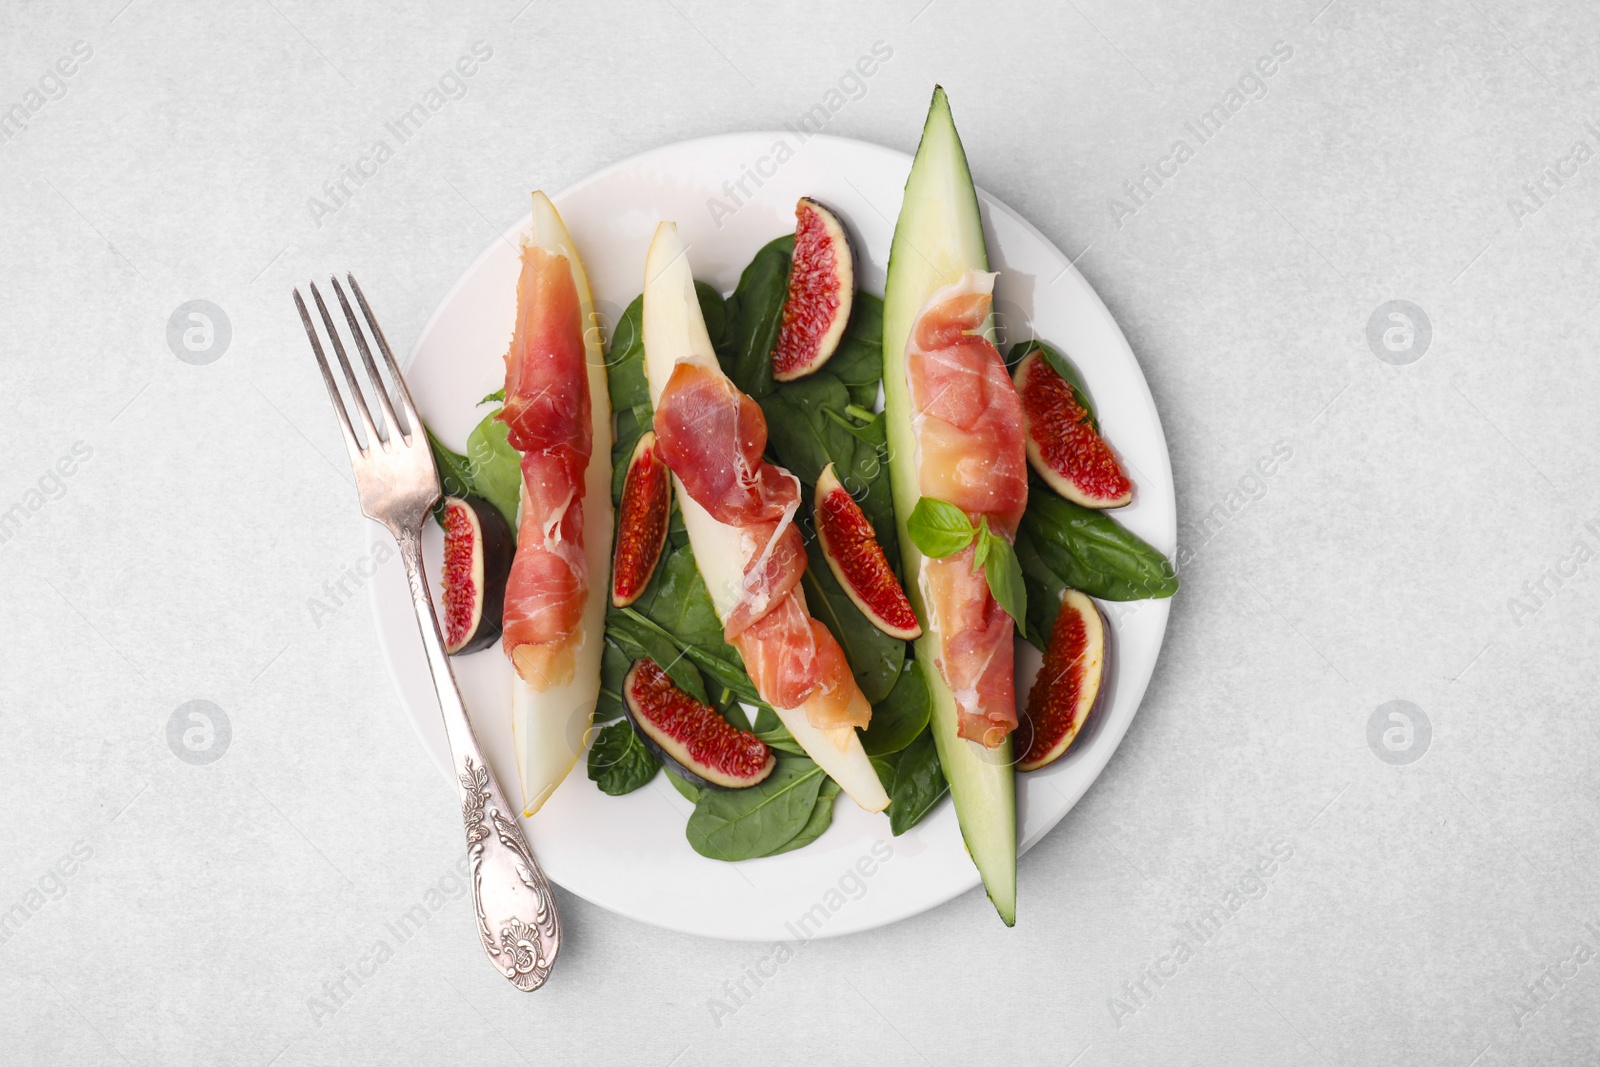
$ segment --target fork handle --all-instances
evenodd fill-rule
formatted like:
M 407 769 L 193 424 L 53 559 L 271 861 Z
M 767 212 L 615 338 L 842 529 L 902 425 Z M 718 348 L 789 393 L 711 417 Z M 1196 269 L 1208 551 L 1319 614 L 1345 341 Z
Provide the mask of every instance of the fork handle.
M 471 869 L 472 893 L 480 938 L 491 961 L 516 987 L 529 992 L 544 984 L 560 947 L 560 924 L 552 889 L 523 836 L 519 809 L 509 804 L 472 730 L 448 658 L 421 563 L 419 523 L 396 534 L 445 727 L 458 782 Z

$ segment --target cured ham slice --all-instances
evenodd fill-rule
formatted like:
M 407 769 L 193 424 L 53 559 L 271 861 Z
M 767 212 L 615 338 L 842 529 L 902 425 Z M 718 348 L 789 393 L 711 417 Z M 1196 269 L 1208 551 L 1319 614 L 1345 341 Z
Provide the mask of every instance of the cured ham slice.
M 655 409 L 654 426 L 666 465 L 677 475 L 684 489 L 716 522 L 741 529 L 746 553 L 736 607 L 724 617 L 725 637 L 729 641 L 782 605 L 786 595 L 796 588 L 807 564 L 803 539 L 793 520 L 800 502 L 799 481 L 790 472 L 762 460 L 768 434 L 761 407 L 718 370 L 693 362 L 677 363 Z
M 816 727 L 867 726 L 871 712 L 833 635 L 810 615 L 799 583 L 807 563 L 803 540 L 794 518 L 800 502 L 798 478 L 761 458 L 767 439 L 766 421 L 759 406 L 717 368 L 692 360 L 677 362 L 657 400 L 653 423 L 665 462 L 677 478 L 683 492 L 715 522 L 738 530 L 743 551 L 738 588 L 713 597 L 731 605 L 722 613 L 726 639 L 738 649 L 757 689 L 766 701 L 780 708 L 804 707 L 809 722 Z
M 677 500 L 696 563 L 717 613 L 757 688 L 800 747 L 864 809 L 876 813 L 889 805 L 888 796 L 855 727 L 869 722 L 871 712 L 832 633 L 811 618 L 799 580 L 806 563 L 794 517 L 799 488 L 790 473 L 762 461 L 767 429 L 759 407 L 726 381 L 707 333 L 685 247 L 673 223 L 660 224 L 646 259 L 642 323 L 646 374 L 654 409 L 657 440 L 673 439 L 662 455 L 673 472 Z
M 507 425 L 509 443 L 522 454 L 523 490 L 517 550 L 506 586 L 502 645 L 521 678 L 537 691 L 572 679 L 589 584 L 588 566 L 584 546 L 584 488 L 594 438 L 580 303 L 571 268 L 566 257 L 530 244 L 521 249 L 516 321 L 506 362 L 506 399 L 499 419 Z
M 994 274 L 969 270 L 956 282 L 935 291 L 913 325 L 907 344 L 905 369 L 911 400 L 919 494 L 956 504 L 975 525 L 986 518 L 990 529 L 1011 541 L 1027 502 L 1027 466 L 1021 405 L 998 351 L 983 333 L 990 312 Z M 998 746 L 1017 725 L 1011 618 L 992 597 L 982 570 L 973 573 L 974 546 L 948 558 L 924 561 L 919 581 L 939 643 L 938 668 L 958 703 L 957 736 L 991 747 Z

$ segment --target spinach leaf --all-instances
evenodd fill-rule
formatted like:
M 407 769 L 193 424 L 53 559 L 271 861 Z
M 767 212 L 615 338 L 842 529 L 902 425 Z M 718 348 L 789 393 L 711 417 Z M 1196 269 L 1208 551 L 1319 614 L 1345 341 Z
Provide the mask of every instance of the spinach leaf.
M 859 422 L 849 407 L 844 415 L 828 407 L 824 412 L 829 419 L 852 436 L 858 442 L 853 458 L 847 463 L 839 456 L 835 457 L 836 476 L 857 502 L 874 528 L 880 546 L 898 575 L 898 539 L 888 469 L 888 449 L 885 417 L 880 413 Z
M 483 419 L 468 436 L 467 455 L 471 481 L 475 493 L 495 506 L 506 518 L 513 530 L 517 530 L 517 513 L 522 481 L 519 454 L 507 441 L 508 427 L 496 418 L 501 410 L 497 408 Z
M 665 776 L 674 789 L 692 803 L 697 803 L 702 792 L 700 788 L 688 782 L 679 775 L 669 770 Z
M 767 854 L 774 855 L 798 849 L 813 842 L 825 832 L 831 824 L 834 802 L 842 790 L 838 783 L 830 778 L 824 778 L 816 802 L 806 824 L 795 837 Z
M 470 464 L 466 456 L 454 452 L 443 445 L 430 429 L 424 427 L 429 446 L 434 458 L 444 494 L 456 496 L 474 495 Z
M 601 791 L 613 796 L 625 794 L 648 784 L 660 768 L 661 764 L 636 735 L 631 724 L 625 719 L 605 727 L 598 734 L 588 756 L 587 767 L 588 777 L 597 784 Z
M 822 555 L 819 542 L 812 536 L 807 545 L 808 559 L 802 582 L 805 590 L 807 606 L 813 616 L 824 623 L 836 638 L 866 699 L 873 704 L 885 699 L 896 684 L 906 657 L 906 642 L 884 633 L 869 621 L 840 585 Z
M 610 722 L 623 715 L 622 683 L 632 663 L 627 654 L 608 636 L 603 651 L 601 665 L 601 686 L 594 717 L 596 723 Z
M 730 689 L 742 699 L 758 704 L 760 698 L 743 667 L 737 651 L 724 644 L 714 652 L 712 647 L 685 641 L 630 607 L 609 613 L 607 626 L 624 624 L 619 620 L 627 620 L 627 633 L 642 645 L 648 644 L 669 657 L 675 664 L 673 668 L 658 658 L 657 663 L 687 692 L 703 702 L 708 702 L 700 682 L 698 667 L 710 675 L 717 683 Z M 678 663 L 693 671 L 694 690 L 682 684 L 674 672 Z
M 901 753 L 897 762 L 894 784 L 889 790 L 890 798 L 889 812 L 892 833 L 897 836 L 912 828 L 929 812 L 949 790 L 939 761 L 933 736 L 930 730 L 924 732 Z
M 644 348 L 642 334 L 642 294 L 630 303 L 614 328 L 607 357 L 607 370 L 610 399 L 614 412 L 651 404 L 644 364 Z
M 1041 560 L 1026 530 L 1019 528 L 1015 544 L 1015 549 L 1027 594 L 1027 626 L 1023 628 L 1023 636 L 1042 652 L 1046 651 L 1060 605 L 1060 597 L 1065 585 Z
M 613 609 L 607 612 L 606 635 L 632 660 L 649 658 L 666 673 L 679 688 L 701 702 L 706 702 L 706 692 L 699 671 L 668 633 L 630 609 Z
M 1062 583 L 1099 599 L 1117 601 L 1171 597 L 1180 585 L 1173 568 L 1165 556 L 1103 512 L 1068 502 L 1040 485 L 1029 493 L 1028 506 L 1020 528 L 1026 532 L 1041 562 Z
M 686 827 L 686 836 L 696 852 L 709 858 L 734 861 L 768 855 L 796 837 L 807 825 L 827 775 L 810 759 L 780 756 L 772 773 L 761 784 L 741 790 L 703 790 Z
M 860 738 L 868 756 L 886 756 L 903 750 L 927 728 L 931 713 L 931 697 L 928 685 L 917 660 L 909 661 L 885 699 L 874 704 L 871 722 Z
M 899 759 L 903 753 L 897 753 L 886 756 L 873 756 L 869 758 L 880 781 L 886 792 L 892 790 Z
M 714 348 L 720 350 L 726 332 L 728 317 L 726 302 L 720 293 L 709 284 L 696 280 L 695 285 L 696 293 L 709 338 Z
M 852 404 L 870 410 L 876 402 L 882 377 L 882 327 L 883 305 L 881 298 L 858 289 L 854 295 L 850 321 L 836 351 L 825 365 L 825 370 L 840 379 L 848 388 Z
M 724 369 L 739 388 L 759 401 L 774 389 L 770 358 L 777 336 L 787 284 L 794 239 L 791 233 L 774 240 L 759 250 L 741 275 L 738 285 L 726 303 L 726 324 L 722 349 Z

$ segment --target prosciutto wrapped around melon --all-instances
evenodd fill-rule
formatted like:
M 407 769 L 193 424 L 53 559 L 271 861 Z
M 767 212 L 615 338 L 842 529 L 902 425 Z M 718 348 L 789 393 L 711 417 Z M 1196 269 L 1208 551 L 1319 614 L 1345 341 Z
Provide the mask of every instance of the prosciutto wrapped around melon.
M 759 405 L 735 386 L 718 365 L 701 315 L 686 251 L 672 223 L 661 223 L 648 254 L 644 289 L 643 334 L 657 440 L 673 480 L 693 552 L 728 640 L 740 652 L 754 685 L 809 756 L 866 810 L 881 811 L 889 800 L 855 730 L 869 722 L 871 711 L 833 634 L 810 615 L 800 582 L 807 560 L 794 518 L 799 505 L 799 482 L 791 473 L 763 460 L 767 427 Z
M 500 417 L 508 428 L 508 441 L 521 454 L 522 488 L 517 550 L 506 587 L 502 644 L 517 673 L 513 693 L 513 731 L 527 815 L 536 812 L 569 772 L 583 748 L 598 697 L 612 522 L 610 491 L 611 410 L 598 331 L 591 328 L 592 300 L 581 261 L 556 209 L 543 193 L 534 193 L 532 227 L 521 243 L 516 318 L 506 362 L 505 401 Z

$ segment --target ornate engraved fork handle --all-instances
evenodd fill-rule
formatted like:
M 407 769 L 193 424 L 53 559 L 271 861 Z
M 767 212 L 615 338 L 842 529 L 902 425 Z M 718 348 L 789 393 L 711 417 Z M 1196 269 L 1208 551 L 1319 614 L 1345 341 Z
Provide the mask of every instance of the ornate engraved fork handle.
M 472 878 L 472 888 L 480 939 L 492 962 L 519 988 L 529 992 L 545 983 L 560 947 L 560 924 L 553 893 L 522 832 L 518 808 L 509 804 L 478 744 L 466 714 L 438 626 L 420 559 L 419 523 L 396 533 L 458 778 Z

